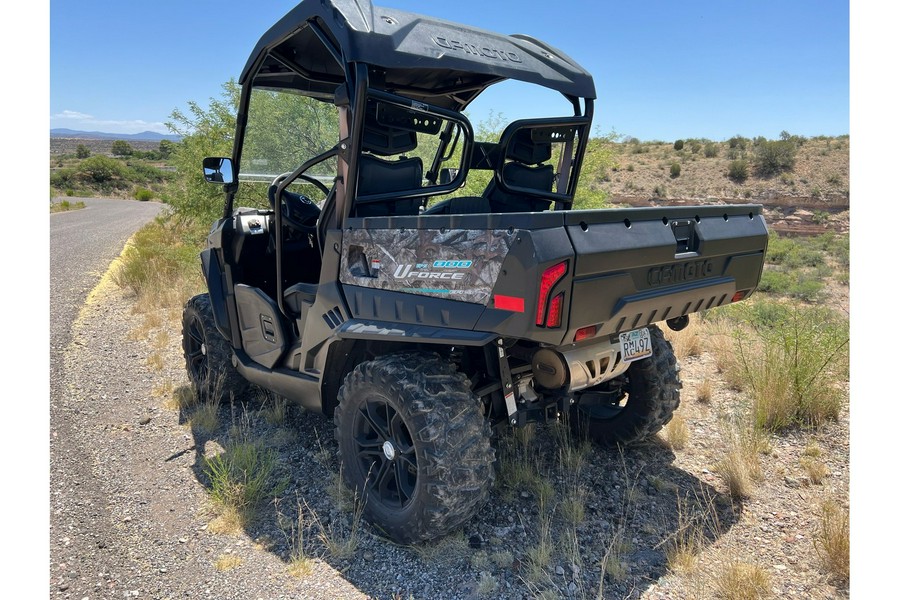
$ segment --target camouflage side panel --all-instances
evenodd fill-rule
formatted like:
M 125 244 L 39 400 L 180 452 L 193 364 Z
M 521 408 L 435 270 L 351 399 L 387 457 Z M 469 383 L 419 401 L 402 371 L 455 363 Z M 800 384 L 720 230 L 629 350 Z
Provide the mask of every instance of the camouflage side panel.
M 344 233 L 340 278 L 340 283 L 398 292 L 402 292 L 487 305 L 510 246 L 517 236 L 516 229 L 488 230 L 418 230 L 412 229 L 390 230 L 368 230 L 356 229 Z

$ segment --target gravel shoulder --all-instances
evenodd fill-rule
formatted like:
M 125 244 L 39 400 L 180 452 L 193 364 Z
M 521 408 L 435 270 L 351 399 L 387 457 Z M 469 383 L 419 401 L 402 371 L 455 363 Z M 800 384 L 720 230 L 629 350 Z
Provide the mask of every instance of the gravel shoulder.
M 770 575 L 772 597 L 846 598 L 850 592 L 826 578 L 813 544 L 821 501 L 828 496 L 847 504 L 849 484 L 849 415 L 816 433 L 798 433 L 775 438 L 770 452 L 762 457 L 764 478 L 748 501 L 732 501 L 715 469 L 724 445 L 726 416 L 742 402 L 739 394 L 727 388 L 708 353 L 683 361 L 682 415 L 691 434 L 684 449 L 674 450 L 661 438 L 626 452 L 591 448 L 577 478 L 565 469 L 555 428 L 537 428 L 527 450 L 552 490 L 546 493 L 536 486 L 512 487 L 502 475 L 485 511 L 456 534 L 438 542 L 410 547 L 393 545 L 364 523 L 358 528 L 359 545 L 351 555 L 336 559 L 313 533 L 324 531 L 337 535 L 352 529 L 352 514 L 337 509 L 332 491 L 338 465 L 331 421 L 291 407 L 285 421 L 272 425 L 261 416 L 273 399 L 256 394 L 219 407 L 220 426 L 211 434 L 191 426 L 191 414 L 177 408 L 172 400 L 187 386 L 180 346 L 180 312 L 157 315 L 151 328 L 145 315 L 135 314 L 133 299 L 105 279 L 80 314 L 64 354 L 65 400 L 52 408 L 50 438 L 51 461 L 50 598 L 454 598 L 714 598 L 716 574 L 735 561 L 756 563 Z M 261 435 L 278 454 L 278 476 L 287 484 L 279 497 L 262 508 L 258 520 L 234 534 L 214 533 L 201 457 L 220 451 L 234 431 L 232 424 Z M 680 574 L 667 568 L 666 550 L 690 517 L 707 524 L 696 570 Z M 304 543 L 311 570 L 299 578 L 288 571 L 298 543 L 291 530 L 300 516 L 310 533 Z M 818 485 L 803 474 L 800 457 L 814 439 L 829 473 Z M 568 518 L 564 500 L 575 495 L 582 501 L 584 519 Z M 711 403 L 697 402 L 697 388 L 708 378 L 714 386 Z M 549 559 L 534 570 L 534 555 L 542 540 L 548 542 Z M 223 568 L 222 557 L 233 557 L 231 567 Z

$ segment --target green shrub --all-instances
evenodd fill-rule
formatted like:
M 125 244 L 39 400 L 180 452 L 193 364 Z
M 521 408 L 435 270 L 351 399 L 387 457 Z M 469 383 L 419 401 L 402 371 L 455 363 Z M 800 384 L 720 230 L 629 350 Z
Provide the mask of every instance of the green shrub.
M 727 143 L 730 149 L 746 150 L 748 146 L 750 141 L 749 139 L 739 135 L 736 135 L 729 139 Z
M 91 153 L 89 149 L 83 144 L 79 144 L 76 149 L 76 158 L 81 159 L 85 159 L 89 157 Z
M 674 148 L 677 152 L 678 151 L 682 150 L 684 147 L 684 141 L 682 140 L 676 140 L 674 144 Z
M 751 392 L 756 427 L 761 430 L 776 432 L 795 426 L 807 427 L 820 425 L 839 416 L 842 403 L 842 394 L 836 383 L 847 377 L 849 330 L 848 323 L 826 309 L 792 306 L 773 322 L 763 326 L 750 322 L 757 340 L 748 340 L 746 335 L 737 335 L 736 341 L 741 363 Z
M 712 142 L 708 142 L 704 147 L 704 156 L 707 158 L 712 158 L 718 156 L 719 148 L 718 144 Z
M 762 140 L 756 145 L 755 156 L 755 164 L 757 172 L 763 176 L 768 176 L 791 170 L 795 164 L 797 147 L 795 141 L 790 140 L 768 141 Z
M 679 162 L 673 162 L 670 168 L 670 175 L 672 178 L 676 178 L 680 176 L 681 172 L 681 166 Z
M 229 443 L 224 452 L 203 460 L 203 470 L 209 480 L 209 493 L 213 502 L 223 508 L 231 508 L 245 513 L 253 511 L 263 500 L 272 496 L 278 487 L 274 477 L 277 461 L 276 453 L 272 450 L 251 442 Z
M 662 185 L 658 185 L 654 187 L 653 193 L 654 197 L 659 198 L 665 198 L 667 194 L 666 186 Z
M 727 174 L 728 178 L 740 183 L 745 181 L 749 175 L 749 165 L 747 161 L 742 159 L 733 160 L 729 165 Z
M 127 178 L 128 172 L 127 167 L 120 161 L 101 155 L 97 155 L 88 158 L 81 162 L 75 169 L 75 176 L 88 183 L 99 184 L 114 184 L 123 182 Z
M 696 154 L 703 148 L 702 144 L 698 141 L 695 140 L 690 142 L 690 149 L 692 154 Z
M 116 156 L 128 156 L 132 155 L 134 151 L 132 147 L 126 142 L 122 140 L 117 140 L 112 143 L 111 149 L 111 153 Z
M 139 201 L 147 201 L 151 200 L 154 196 L 154 192 L 149 189 L 139 187 L 135 189 L 134 195 L 135 199 Z

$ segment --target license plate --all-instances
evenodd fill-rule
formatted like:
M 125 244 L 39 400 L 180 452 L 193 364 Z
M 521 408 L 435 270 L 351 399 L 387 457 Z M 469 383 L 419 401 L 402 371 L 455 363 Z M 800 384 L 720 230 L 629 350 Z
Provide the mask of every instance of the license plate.
M 630 362 L 646 358 L 652 355 L 652 349 L 650 335 L 648 327 L 620 334 L 619 338 L 622 357 L 623 362 Z

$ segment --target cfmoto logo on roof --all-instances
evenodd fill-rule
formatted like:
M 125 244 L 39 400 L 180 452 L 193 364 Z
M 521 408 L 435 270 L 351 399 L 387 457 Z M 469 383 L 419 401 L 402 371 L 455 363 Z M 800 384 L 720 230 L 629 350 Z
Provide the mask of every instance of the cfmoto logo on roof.
M 432 38 L 436 45 L 449 50 L 460 51 L 478 56 L 499 60 L 519 63 L 523 62 L 519 55 L 514 52 L 510 52 L 488 47 L 479 47 L 475 45 L 438 36 Z

